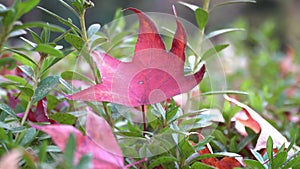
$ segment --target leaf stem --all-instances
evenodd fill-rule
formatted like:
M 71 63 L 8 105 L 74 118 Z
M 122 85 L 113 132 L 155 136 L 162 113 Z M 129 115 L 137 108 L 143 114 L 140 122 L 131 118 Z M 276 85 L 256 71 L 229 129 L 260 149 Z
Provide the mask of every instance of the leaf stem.
M 48 56 L 46 55 L 40 54 L 40 59 L 38 64 L 36 68 L 37 68 L 37 72 L 36 76 L 33 77 L 33 91 L 35 92 L 36 87 L 37 89 L 38 82 L 40 78 L 41 74 L 41 70 L 44 59 Z M 32 101 L 33 95 L 30 99 L 30 100 L 27 105 L 24 115 L 21 122 L 21 126 L 23 126 L 27 118 L 31 108 L 34 103 Z
M 89 42 L 88 41 L 86 28 L 85 23 L 85 14 L 86 10 L 85 9 L 81 12 L 83 13 L 80 13 L 80 22 L 82 33 L 82 37 L 85 43 Z
M 144 127 L 144 131 L 146 131 L 146 127 L 148 127 L 146 125 L 147 121 L 146 123 L 146 118 L 145 105 L 143 105 L 141 106 L 142 110 L 143 122 Z M 145 134 L 145 133 L 144 132 L 144 134 Z
M 199 45 L 198 43 L 199 50 L 199 54 L 201 53 L 202 45 L 204 39 L 205 27 L 204 28 L 200 30 L 199 39 Z M 204 0 L 203 5 L 203 10 L 207 12 L 208 14 L 209 12 L 209 10 L 210 0 Z M 200 63 L 201 59 L 201 57 L 196 57 L 194 64 L 194 67 L 193 69 L 195 72 Z

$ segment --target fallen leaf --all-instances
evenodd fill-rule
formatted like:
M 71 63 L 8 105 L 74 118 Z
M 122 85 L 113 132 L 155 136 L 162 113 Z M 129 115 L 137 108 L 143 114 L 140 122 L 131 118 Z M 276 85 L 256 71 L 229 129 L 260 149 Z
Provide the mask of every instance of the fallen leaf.
M 245 126 L 246 126 L 252 129 L 253 131 L 258 130 L 258 126 L 255 125 L 259 125 L 260 131 L 260 132 L 256 145 L 254 149 L 256 151 L 267 148 L 266 147 L 266 145 L 268 137 L 271 136 L 273 140 L 273 146 L 276 147 L 281 147 L 284 143 L 286 147 L 289 146 L 289 143 L 285 137 L 275 128 L 268 122 L 256 112 L 252 109 L 251 108 L 235 99 L 231 98 L 224 94 L 224 98 L 230 102 L 242 108 L 244 113 L 245 113 L 248 118 L 248 120 L 240 121 L 239 122 Z
M 140 22 L 139 34 L 132 62 L 122 62 L 104 53 L 95 51 L 91 53 L 92 58 L 94 59 L 101 73 L 102 83 L 91 87 L 69 96 L 66 97 L 71 100 L 94 101 L 104 101 L 116 103 L 131 107 L 135 107 L 141 105 L 147 105 L 167 100 L 169 98 L 182 93 L 186 93 L 198 84 L 203 78 L 205 71 L 205 66 L 203 65 L 199 71 L 192 75 L 185 76 L 184 73 L 185 53 L 186 43 L 187 40 L 185 31 L 181 23 L 176 19 L 177 29 L 172 43 L 172 47 L 170 51 L 166 51 L 164 43 L 155 25 L 151 19 L 142 12 L 134 8 L 127 8 L 137 14 Z
M 18 169 L 19 167 L 18 163 L 22 154 L 20 150 L 15 149 L 13 150 L 12 150 L 2 156 L 0 162 L 0 169 Z
M 82 156 L 89 153 L 93 157 L 92 161 L 93 167 L 95 169 L 103 168 L 108 169 L 116 169 L 124 167 L 124 163 L 123 159 L 122 152 L 112 132 L 110 127 L 104 119 L 100 117 L 89 111 L 87 114 L 86 129 L 86 135 L 84 136 L 79 130 L 72 126 L 67 125 L 55 124 L 42 126 L 31 124 L 31 126 L 35 128 L 43 131 L 50 135 L 55 144 L 63 151 L 64 151 L 68 139 L 71 133 L 73 133 L 76 139 L 75 164 L 77 164 Z
M 239 167 L 244 166 L 243 161 L 244 160 L 238 160 L 236 159 L 240 157 L 236 157 L 234 158 L 228 157 L 223 157 L 223 158 L 219 160 L 219 159 L 215 157 L 211 157 L 209 158 L 201 159 L 200 161 L 205 164 L 215 167 L 219 169 L 232 169 L 236 167 Z M 198 151 L 198 154 L 201 155 L 208 154 L 212 154 L 213 152 L 211 147 L 209 143 L 207 143 L 204 149 Z M 203 140 L 204 139 L 204 135 L 203 137 L 199 132 L 198 137 L 199 141 Z M 195 145 L 193 142 L 192 145 Z
M 49 118 L 47 112 L 47 99 L 45 98 L 37 102 L 36 110 L 34 111 L 30 110 L 28 114 L 28 120 L 32 121 L 33 122 L 50 122 L 52 124 L 57 124 L 57 122 L 56 121 Z M 22 113 L 17 114 L 18 117 L 23 118 L 23 117 L 25 113 L 24 112 Z

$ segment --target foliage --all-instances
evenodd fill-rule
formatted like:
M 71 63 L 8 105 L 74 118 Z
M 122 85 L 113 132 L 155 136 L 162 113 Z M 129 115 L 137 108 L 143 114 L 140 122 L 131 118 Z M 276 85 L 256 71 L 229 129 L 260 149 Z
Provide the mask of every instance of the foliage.
M 0 4 L 0 156 L 0 168 L 125 168 L 287 168 L 300 168 L 299 143 L 299 107 L 300 103 L 299 86 L 300 79 L 298 66 L 300 61 L 295 48 L 289 46 L 284 51 L 279 41 L 273 38 L 275 24 L 271 21 L 264 24 L 258 29 L 252 30 L 243 19 L 236 21 L 233 28 L 225 28 L 204 34 L 211 12 L 220 6 L 244 2 L 256 2 L 252 0 L 242 0 L 228 1 L 210 6 L 210 0 L 203 0 L 202 6 L 182 2 L 178 2 L 194 11 L 198 31 L 196 36 L 190 37 L 185 35 L 184 27 L 174 7 L 174 23 L 176 30 L 164 28 L 172 36 L 160 35 L 156 27 L 151 17 L 134 8 L 130 8 L 139 16 L 139 23 L 128 25 L 122 10 L 117 10 L 113 22 L 102 27 L 98 24 L 89 25 L 86 29 L 85 18 L 86 11 L 94 6 L 92 0 L 57 0 L 63 6 L 77 17 L 80 25 L 75 25 L 73 21 L 43 7 L 37 7 L 39 0 L 16 0 L 11 8 Z M 224 65 L 227 83 L 229 90 L 212 90 L 209 78 L 215 79 L 219 77 L 208 77 L 214 65 L 210 61 L 220 55 Z M 56 19 L 61 26 L 40 21 L 21 24 L 20 18 L 36 7 Z M 128 95 L 127 81 L 139 82 L 144 79 L 149 88 L 140 89 L 136 86 L 129 88 L 132 95 Z M 164 90 L 164 96 L 158 94 L 152 102 L 141 97 L 151 98 L 152 90 Z M 156 68 L 166 68 L 169 74 L 165 76 L 164 72 L 151 70 L 157 63 L 163 63 Z M 210 40 L 220 42 L 220 39 L 226 39 L 224 43 L 214 45 L 207 47 L 205 43 Z M 21 46 L 14 46 L 9 43 L 12 39 L 21 41 Z M 93 86 L 99 87 L 91 93 L 81 89 Z M 128 97 L 136 97 L 140 102 L 127 102 Z M 242 67 L 239 61 L 246 58 L 247 65 Z M 180 59 L 175 64 L 171 64 L 173 56 Z M 230 62 L 226 61 L 229 52 L 233 53 Z M 157 48 L 164 50 L 158 52 L 157 58 L 153 55 Z M 185 89 L 174 92 L 177 86 Z M 218 95 L 231 94 L 220 99 Z M 136 77 L 132 76 L 142 72 L 142 76 Z M 77 101 L 68 100 L 75 96 Z M 92 99 L 100 96 L 106 99 Z M 190 79 L 193 85 L 188 85 Z M 132 59 L 132 62 L 123 62 Z M 145 61 L 145 65 L 140 64 Z

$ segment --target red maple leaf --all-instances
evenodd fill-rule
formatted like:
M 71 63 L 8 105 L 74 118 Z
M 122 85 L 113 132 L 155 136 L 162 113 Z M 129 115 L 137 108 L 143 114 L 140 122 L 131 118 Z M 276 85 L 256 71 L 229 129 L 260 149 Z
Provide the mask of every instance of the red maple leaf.
M 34 111 L 31 110 L 29 111 L 27 119 L 33 122 L 50 122 L 52 124 L 59 124 L 56 121 L 49 118 L 47 112 L 47 105 L 48 103 L 46 98 L 45 98 L 37 102 L 36 110 Z M 18 117 L 23 118 L 23 117 L 25 113 L 24 112 L 16 114 Z
M 94 169 L 102 168 L 109 169 L 114 169 L 121 168 L 125 167 L 124 164 L 122 152 L 112 132 L 110 127 L 104 119 L 98 116 L 91 112 L 87 112 L 86 131 L 85 137 L 79 130 L 74 127 L 69 125 L 55 124 L 48 125 L 42 126 L 31 124 L 31 126 L 46 133 L 50 135 L 54 143 L 63 151 L 64 151 L 69 137 L 72 132 L 76 139 L 75 156 L 74 154 L 75 162 L 73 163 L 77 164 L 83 155 L 90 153 L 93 157 L 92 162 Z
M 131 107 L 135 107 L 141 105 L 146 105 L 160 102 L 179 94 L 187 92 L 201 82 L 205 72 L 205 65 L 199 71 L 192 75 L 185 76 L 184 73 L 185 53 L 186 43 L 187 40 L 185 31 L 181 23 L 176 19 L 177 29 L 174 36 L 171 50 L 167 51 L 163 41 L 155 25 L 151 19 L 142 12 L 134 8 L 127 8 L 137 14 L 140 22 L 139 34 L 132 62 L 122 62 L 104 53 L 94 51 L 91 55 L 98 67 L 102 76 L 102 83 L 91 87 L 69 96 L 66 97 L 71 100 L 94 101 L 105 101 L 125 105 Z

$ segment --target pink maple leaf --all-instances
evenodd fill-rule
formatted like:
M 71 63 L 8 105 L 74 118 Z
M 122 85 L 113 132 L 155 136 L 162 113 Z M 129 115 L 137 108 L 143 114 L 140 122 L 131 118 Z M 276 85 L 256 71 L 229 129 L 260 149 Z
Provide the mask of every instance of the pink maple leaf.
M 45 132 L 50 135 L 55 144 L 64 152 L 66 144 L 71 133 L 73 133 L 76 139 L 75 162 L 76 165 L 82 156 L 89 153 L 93 156 L 92 160 L 93 168 L 96 169 L 103 168 L 108 169 L 112 169 L 125 168 L 123 159 L 122 152 L 112 132 L 110 127 L 104 119 L 98 116 L 91 112 L 87 112 L 86 131 L 85 137 L 79 130 L 72 126 L 68 125 L 55 124 L 42 126 L 31 124 L 31 126 L 37 129 Z
M 122 62 L 104 53 L 94 51 L 91 55 L 98 67 L 100 71 L 102 79 L 102 83 L 91 87 L 69 96 L 66 97 L 71 100 L 94 101 L 105 101 L 125 105 L 131 107 L 135 107 L 141 105 L 146 105 L 160 102 L 179 94 L 187 92 L 201 82 L 205 72 L 205 65 L 203 65 L 199 71 L 192 75 L 185 76 L 184 73 L 185 53 L 186 43 L 187 40 L 185 31 L 181 23 L 176 19 L 177 29 L 172 43 L 172 47 L 170 51 L 166 50 L 164 43 L 155 25 L 151 19 L 142 12 L 134 8 L 127 8 L 137 14 L 140 22 L 139 34 L 132 62 Z

